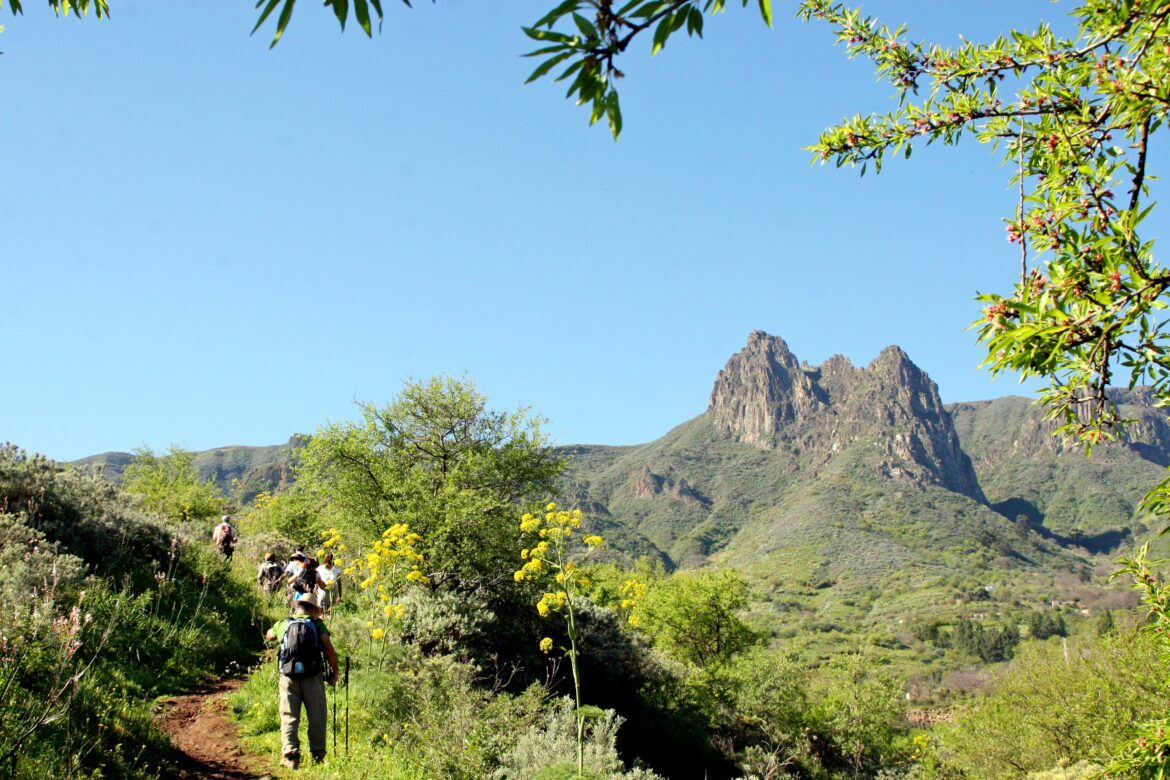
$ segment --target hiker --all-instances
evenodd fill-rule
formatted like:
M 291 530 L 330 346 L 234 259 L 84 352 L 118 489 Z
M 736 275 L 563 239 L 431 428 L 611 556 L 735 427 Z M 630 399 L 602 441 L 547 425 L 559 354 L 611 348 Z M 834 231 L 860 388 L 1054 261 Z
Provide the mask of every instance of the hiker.
M 305 711 L 310 754 L 315 762 L 321 762 L 326 756 L 327 710 L 325 683 L 336 685 L 338 672 L 338 659 L 316 598 L 311 594 L 303 594 L 297 599 L 292 616 L 279 622 L 266 632 L 266 640 L 274 642 L 280 640 L 278 660 L 280 666 L 279 685 L 279 708 L 281 719 L 282 766 L 296 770 L 300 762 L 300 747 L 299 728 L 302 704 Z
M 212 539 L 220 553 L 224 555 L 226 561 L 230 562 L 235 548 L 237 539 L 233 528 L 230 524 L 231 515 L 223 515 L 220 523 L 213 531 Z
M 327 615 L 332 606 L 340 602 L 341 596 L 341 589 L 340 570 L 334 563 L 334 557 L 332 552 L 327 552 L 324 556 L 321 564 L 318 568 L 318 574 L 322 584 L 319 593 L 320 605 Z
M 274 551 L 268 551 L 259 567 L 257 579 L 265 594 L 271 596 L 276 592 L 283 575 L 283 568 L 277 560 Z
M 317 595 L 319 589 L 323 589 L 326 586 L 319 573 L 317 559 L 310 557 L 305 561 L 304 566 L 297 577 L 291 580 L 290 587 L 293 593 L 294 601 L 304 594 Z
M 291 587 L 292 582 L 295 581 L 303 569 L 306 558 L 302 552 L 296 551 L 291 555 L 288 563 L 284 568 L 281 581 L 285 582 Z

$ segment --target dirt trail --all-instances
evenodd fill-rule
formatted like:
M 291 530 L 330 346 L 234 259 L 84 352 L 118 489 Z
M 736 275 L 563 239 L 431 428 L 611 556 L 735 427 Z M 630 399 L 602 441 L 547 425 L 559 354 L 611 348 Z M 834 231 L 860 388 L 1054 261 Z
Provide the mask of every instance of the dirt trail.
M 231 678 L 211 684 L 191 693 L 175 696 L 163 701 L 158 717 L 160 725 L 171 735 L 173 744 L 183 755 L 174 777 L 181 780 L 263 780 L 272 776 L 264 760 L 247 752 L 238 739 L 236 727 L 227 715 L 227 696 L 244 684 L 243 678 Z

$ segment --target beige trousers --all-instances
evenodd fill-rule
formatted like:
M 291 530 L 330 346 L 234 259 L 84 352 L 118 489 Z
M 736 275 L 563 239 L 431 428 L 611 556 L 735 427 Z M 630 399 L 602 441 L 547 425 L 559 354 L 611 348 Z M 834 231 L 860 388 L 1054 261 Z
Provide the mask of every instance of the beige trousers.
M 302 703 L 308 720 L 307 731 L 310 752 L 313 758 L 319 760 L 325 758 L 327 743 L 327 709 L 324 675 L 320 674 L 308 678 L 296 679 L 283 675 L 279 676 L 282 753 L 287 757 L 300 757 L 299 727 Z

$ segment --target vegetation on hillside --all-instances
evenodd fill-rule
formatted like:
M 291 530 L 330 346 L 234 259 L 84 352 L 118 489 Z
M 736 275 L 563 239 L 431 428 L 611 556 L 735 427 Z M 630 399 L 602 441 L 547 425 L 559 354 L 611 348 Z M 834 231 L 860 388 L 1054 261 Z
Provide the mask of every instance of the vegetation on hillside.
M 258 647 L 260 634 L 254 619 L 258 601 L 249 582 L 233 573 L 200 537 L 182 534 L 177 517 L 160 517 L 102 479 L 7 445 L 0 447 L 0 558 L 5 576 L 0 579 L 0 598 L 7 607 L 0 612 L 0 774 L 12 778 L 77 777 L 166 777 L 172 758 L 167 740 L 152 723 L 150 703 L 156 696 L 192 687 L 239 664 L 245 664 Z

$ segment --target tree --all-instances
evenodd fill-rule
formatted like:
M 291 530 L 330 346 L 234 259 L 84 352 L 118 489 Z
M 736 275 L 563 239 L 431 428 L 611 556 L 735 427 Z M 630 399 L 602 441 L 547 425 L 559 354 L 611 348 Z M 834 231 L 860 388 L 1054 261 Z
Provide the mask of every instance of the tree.
M 813 716 L 820 731 L 837 747 L 857 778 L 865 767 L 880 767 L 884 755 L 889 753 L 897 728 L 905 713 L 901 700 L 901 685 L 876 657 L 868 653 L 854 652 L 832 657 L 813 688 L 819 695 Z
M 165 455 L 158 455 L 146 446 L 135 450 L 133 459 L 123 472 L 122 485 L 126 492 L 141 497 L 149 510 L 160 519 L 176 523 L 203 522 L 222 514 L 228 503 L 214 482 L 201 480 L 194 465 L 194 454 L 173 444 Z
M 1113 437 L 1118 416 L 1106 390 L 1120 371 L 1131 385 L 1148 382 L 1158 400 L 1170 400 L 1170 361 L 1165 324 L 1158 314 L 1170 283 L 1170 273 L 1153 258 L 1153 243 L 1140 235 L 1139 226 L 1148 215 L 1147 154 L 1153 135 L 1162 127 L 1169 98 L 1163 82 L 1170 71 L 1166 24 L 1170 3 L 1087 0 L 1073 12 L 1080 24 L 1077 38 L 1059 38 L 1048 27 L 983 44 L 967 43 L 953 50 L 906 40 L 903 27 L 894 30 L 826 0 L 806 0 L 800 15 L 832 23 L 851 56 L 867 55 L 897 92 L 898 106 L 885 115 L 856 116 L 826 130 L 811 150 L 823 162 L 880 169 L 887 154 L 909 154 L 915 143 L 957 143 L 967 135 L 1001 148 L 1019 193 L 1016 211 L 1008 220 L 1007 238 L 1019 247 L 1019 278 L 1012 293 L 980 295 L 987 306 L 975 327 L 989 354 L 984 363 L 993 372 L 1013 371 L 1050 382 L 1041 397 L 1050 418 L 1061 421 L 1060 432 L 1090 445 Z M 1169 490 L 1166 482 L 1150 495 L 1151 506 L 1161 507 Z
M 297 471 L 297 489 L 315 495 L 328 523 L 356 531 L 359 538 L 376 539 L 391 525 L 403 522 L 422 537 L 419 550 L 425 557 L 432 587 L 465 591 L 512 581 L 517 516 L 526 508 L 555 494 L 555 480 L 564 467 L 561 458 L 547 445 L 538 420 L 522 409 L 508 414 L 487 409 L 486 400 L 470 381 L 439 377 L 426 382 L 408 381 L 396 400 L 384 408 L 363 402 L 360 422 L 331 424 L 318 431 L 301 453 Z
M 639 621 L 656 645 L 678 661 L 701 668 L 725 664 L 735 655 L 749 648 L 758 641 L 758 636 L 738 615 L 748 604 L 748 585 L 737 572 L 729 570 L 680 572 L 655 584 L 638 606 Z
M 940 734 L 943 751 L 964 772 L 977 777 L 1019 776 L 1085 760 L 1100 760 L 1132 731 L 1134 724 L 1163 713 L 1168 702 L 1161 676 L 1150 672 L 1160 666 L 1158 643 L 1135 633 L 1065 644 L 1058 640 L 1026 643 L 1012 662 L 998 676 L 992 693 L 975 699 L 956 723 Z

